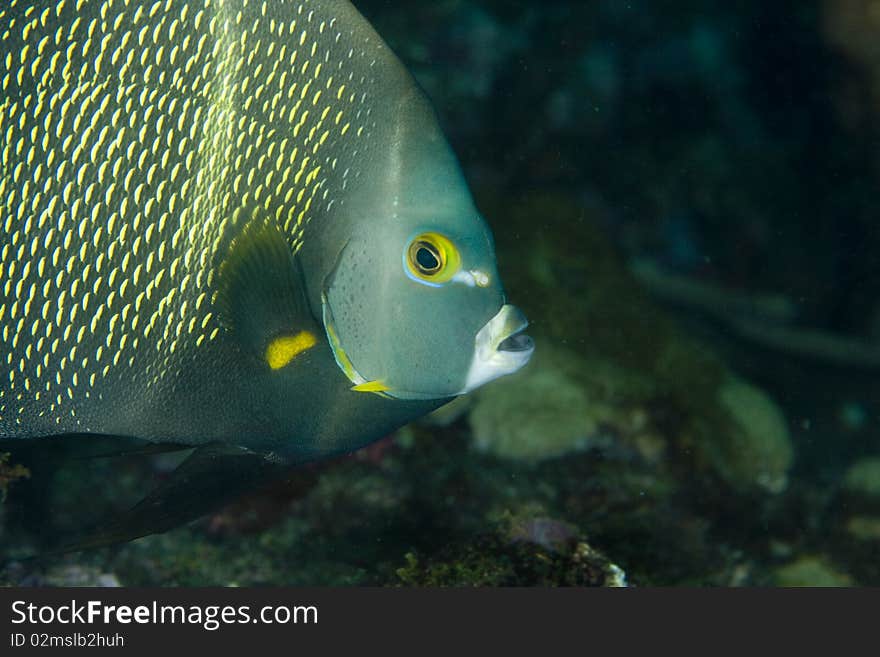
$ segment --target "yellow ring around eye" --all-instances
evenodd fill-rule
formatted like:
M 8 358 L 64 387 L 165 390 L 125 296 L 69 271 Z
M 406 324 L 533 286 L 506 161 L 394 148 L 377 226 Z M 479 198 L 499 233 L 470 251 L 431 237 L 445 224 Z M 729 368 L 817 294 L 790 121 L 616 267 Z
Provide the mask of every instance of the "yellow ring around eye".
M 407 250 L 406 264 L 410 274 L 421 280 L 435 284 L 441 284 L 449 281 L 459 271 L 461 264 L 460 254 L 452 242 L 446 237 L 440 234 L 431 232 L 419 235 L 412 240 Z

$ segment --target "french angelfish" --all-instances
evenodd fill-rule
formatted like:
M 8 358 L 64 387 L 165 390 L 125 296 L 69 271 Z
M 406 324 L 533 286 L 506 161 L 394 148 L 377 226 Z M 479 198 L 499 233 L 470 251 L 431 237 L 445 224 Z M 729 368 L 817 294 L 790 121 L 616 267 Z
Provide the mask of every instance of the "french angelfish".
M 428 103 L 409 74 L 365 19 L 345 0 L 7 0 L 0 12 L 0 162 L 0 438 L 6 446 L 65 436 L 127 437 L 150 449 L 196 447 L 174 476 L 105 532 L 96 544 L 166 530 L 206 511 L 282 468 L 358 448 L 462 394 L 525 365 L 533 350 L 523 313 L 505 302 L 489 231 L 473 202 L 462 173 Z

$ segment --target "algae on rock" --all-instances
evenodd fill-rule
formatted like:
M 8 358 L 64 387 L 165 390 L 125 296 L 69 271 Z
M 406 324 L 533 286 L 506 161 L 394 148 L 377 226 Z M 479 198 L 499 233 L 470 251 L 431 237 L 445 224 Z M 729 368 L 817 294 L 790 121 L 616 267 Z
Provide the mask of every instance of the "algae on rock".
M 779 568 L 775 571 L 774 583 L 779 586 L 786 587 L 841 587 L 852 586 L 854 583 L 851 576 L 839 570 L 824 556 L 804 556 Z
M 545 341 L 539 340 L 534 361 L 524 371 L 495 383 L 478 392 L 469 418 L 476 448 L 501 457 L 535 462 L 606 444 L 609 439 L 601 435 L 600 424 L 610 415 L 611 409 L 594 398 L 565 371 L 565 363 L 578 360 L 575 354 L 568 354 Z
M 496 535 L 482 536 L 472 543 L 451 545 L 440 555 L 427 559 L 412 553 L 406 554 L 406 564 L 396 571 L 401 585 L 436 587 L 486 586 L 561 586 L 626 587 L 627 581 L 624 571 L 587 543 L 579 541 L 566 553 L 548 551 L 537 545 L 506 541 Z
M 719 401 L 736 423 L 736 427 L 725 435 L 727 440 L 713 442 L 713 465 L 728 483 L 738 488 L 760 488 L 772 493 L 779 493 L 786 489 L 788 474 L 793 458 L 793 449 L 786 421 L 778 407 L 762 390 L 737 378 L 731 378 L 719 390 Z
M 865 458 L 855 462 L 846 472 L 843 483 L 845 490 L 853 496 L 869 501 L 880 502 L 880 456 L 879 457 Z

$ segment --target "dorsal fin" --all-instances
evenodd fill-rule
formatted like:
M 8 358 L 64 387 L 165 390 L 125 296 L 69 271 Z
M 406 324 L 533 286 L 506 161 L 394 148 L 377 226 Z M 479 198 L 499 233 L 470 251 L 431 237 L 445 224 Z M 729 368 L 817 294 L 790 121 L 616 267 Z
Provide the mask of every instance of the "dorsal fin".
M 299 337 L 297 344 L 305 348 L 311 347 L 315 342 L 307 337 L 317 335 L 317 325 L 306 298 L 302 271 L 285 237 L 274 223 L 252 221 L 229 245 L 228 252 L 218 269 L 215 303 L 223 323 L 247 351 L 268 362 L 276 370 L 279 347 L 288 347 Z

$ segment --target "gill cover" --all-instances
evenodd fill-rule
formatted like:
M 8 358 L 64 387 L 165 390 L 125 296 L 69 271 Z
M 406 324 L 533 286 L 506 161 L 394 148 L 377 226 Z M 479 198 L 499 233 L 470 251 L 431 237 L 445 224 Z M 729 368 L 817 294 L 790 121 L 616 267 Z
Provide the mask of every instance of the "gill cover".
M 426 265 L 437 265 L 437 276 L 433 279 L 412 271 L 408 256 L 418 235 L 425 231 L 402 231 L 399 224 L 393 224 L 386 230 L 349 242 L 343 251 L 326 287 L 323 299 L 323 320 L 337 363 L 360 392 L 376 392 L 400 399 L 426 399 L 450 397 L 467 391 L 468 376 L 474 361 L 477 335 L 498 311 L 503 302 L 503 295 L 494 266 L 491 246 L 481 221 L 475 213 L 469 217 L 474 229 L 466 238 L 460 232 L 449 240 L 456 245 L 456 254 L 444 263 L 426 258 Z M 472 267 L 485 276 L 484 288 L 469 280 L 447 274 L 448 262 L 460 259 L 462 267 Z

